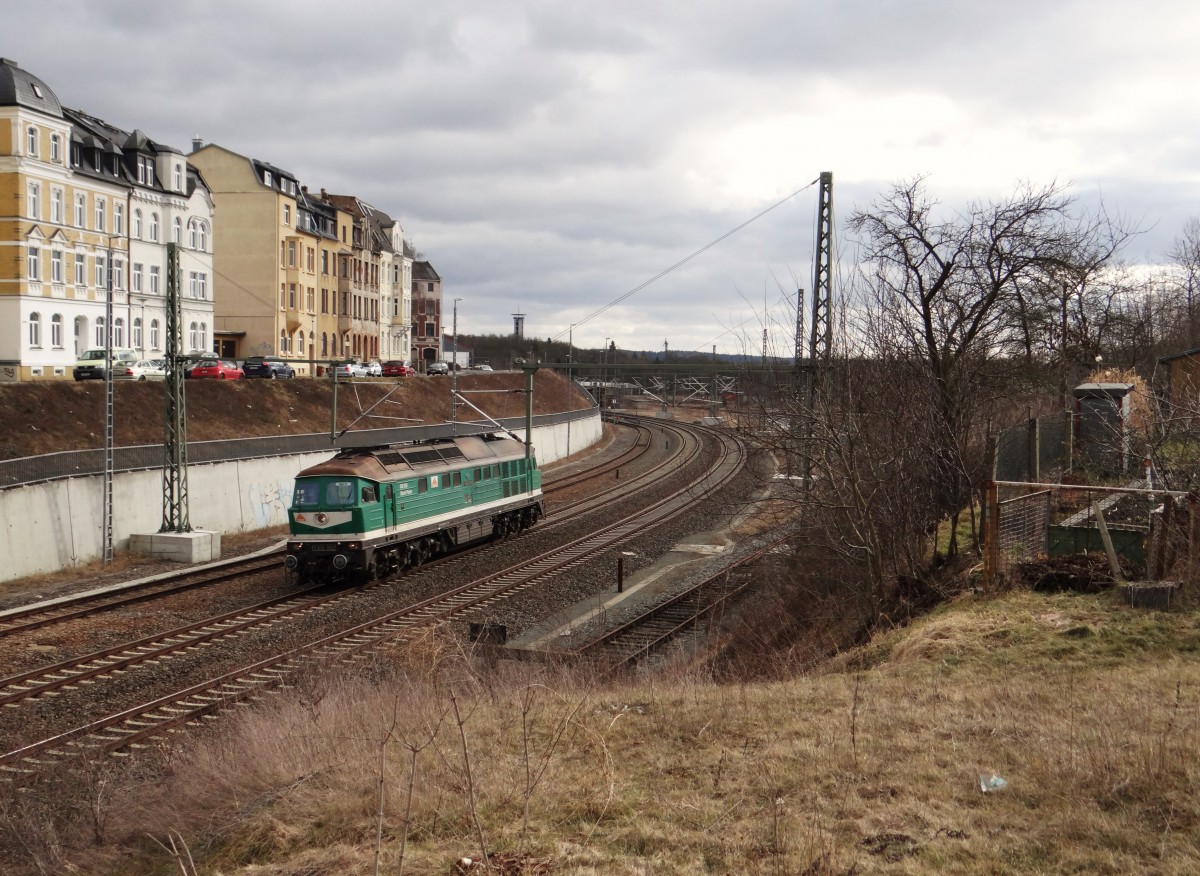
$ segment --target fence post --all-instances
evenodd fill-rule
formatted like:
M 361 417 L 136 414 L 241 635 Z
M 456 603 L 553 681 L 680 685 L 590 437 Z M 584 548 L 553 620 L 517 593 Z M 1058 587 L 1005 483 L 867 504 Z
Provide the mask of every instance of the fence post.
M 984 522 L 984 565 L 986 586 L 990 589 L 994 589 L 997 583 L 999 556 L 998 517 L 998 490 L 995 481 L 990 480 L 985 483 Z

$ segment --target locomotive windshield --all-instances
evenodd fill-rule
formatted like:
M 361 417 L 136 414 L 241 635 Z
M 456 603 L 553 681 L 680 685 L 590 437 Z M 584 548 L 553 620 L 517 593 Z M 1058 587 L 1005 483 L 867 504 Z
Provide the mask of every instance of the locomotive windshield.
M 314 507 L 319 504 L 320 496 L 320 483 L 314 480 L 299 480 L 296 482 L 293 502 L 294 507 Z
M 326 485 L 325 500 L 327 505 L 334 506 L 351 506 L 355 504 L 355 485 L 353 481 L 331 481 Z

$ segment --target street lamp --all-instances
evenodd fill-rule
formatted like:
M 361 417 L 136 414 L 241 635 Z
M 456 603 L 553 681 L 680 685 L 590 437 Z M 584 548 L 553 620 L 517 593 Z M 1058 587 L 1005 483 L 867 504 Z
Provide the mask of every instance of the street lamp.
M 566 455 L 569 457 L 571 453 L 571 423 L 569 407 L 573 388 L 573 370 L 572 366 L 573 350 L 573 334 L 574 324 L 570 324 L 569 332 L 568 357 L 567 356 L 568 368 L 567 401 L 568 413 L 566 436 Z
M 605 337 L 604 342 L 604 347 L 602 353 L 602 368 L 600 394 L 600 401 L 602 409 L 607 406 L 607 393 L 608 389 L 607 382 L 607 365 L 609 346 L 612 338 Z

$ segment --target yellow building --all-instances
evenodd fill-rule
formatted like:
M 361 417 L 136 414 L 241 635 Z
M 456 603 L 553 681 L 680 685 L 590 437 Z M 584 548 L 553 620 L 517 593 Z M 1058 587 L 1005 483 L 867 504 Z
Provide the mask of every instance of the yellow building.
M 0 380 L 21 380 L 70 376 L 73 363 L 85 348 L 106 346 L 110 325 L 114 347 L 134 347 L 147 359 L 165 352 L 166 246 L 172 239 L 181 245 L 185 286 L 182 290 L 183 323 L 192 340 L 206 348 L 213 304 L 208 293 L 212 205 L 202 179 L 178 151 L 154 142 L 138 131 L 126 132 L 79 111 L 64 108 L 47 84 L 7 59 L 0 59 L 0 310 Z M 146 276 L 158 278 L 158 283 L 143 285 Z M 139 220 L 145 208 L 146 225 Z

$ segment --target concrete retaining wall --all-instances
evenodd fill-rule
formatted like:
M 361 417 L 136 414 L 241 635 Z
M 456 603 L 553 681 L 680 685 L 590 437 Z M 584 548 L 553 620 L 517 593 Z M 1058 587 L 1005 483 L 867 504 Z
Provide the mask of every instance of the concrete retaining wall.
M 84 477 L 0 490 L 0 581 L 67 568 L 100 558 L 104 552 L 101 520 L 102 478 Z M 333 456 L 330 452 L 189 466 L 188 475 L 189 517 L 192 528 L 227 533 L 250 531 L 286 524 L 295 475 L 306 467 Z M 116 474 L 113 485 L 113 541 L 115 550 L 126 550 L 131 534 L 157 532 L 162 522 L 162 478 L 160 470 Z M 595 443 L 603 433 L 600 414 L 596 411 L 568 424 L 534 427 L 534 445 L 540 465 L 548 464 Z M 514 433 L 524 439 L 523 429 Z

